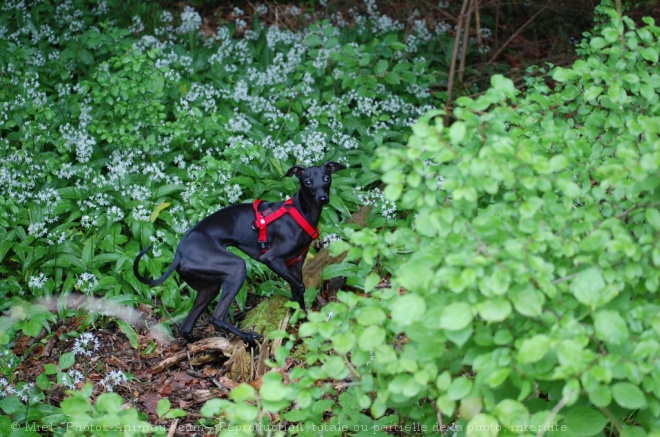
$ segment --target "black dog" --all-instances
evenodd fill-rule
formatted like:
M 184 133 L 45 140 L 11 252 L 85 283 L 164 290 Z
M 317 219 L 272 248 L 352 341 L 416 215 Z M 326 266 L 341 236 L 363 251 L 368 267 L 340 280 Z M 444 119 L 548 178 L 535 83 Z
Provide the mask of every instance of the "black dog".
M 236 204 L 220 210 L 207 217 L 185 233 L 177 249 L 171 265 L 162 277 L 154 280 L 147 279 L 140 275 L 138 268 L 140 258 L 152 248 L 148 247 L 138 254 L 133 265 L 134 274 L 142 282 L 150 286 L 158 285 L 164 281 L 176 270 L 184 281 L 198 292 L 193 307 L 179 329 L 180 334 L 189 342 L 194 342 L 193 331 L 197 319 L 218 294 L 222 284 L 222 296 L 209 322 L 217 329 L 235 334 L 247 343 L 261 338 L 259 334 L 240 330 L 230 324 L 228 314 L 230 306 L 246 278 L 246 265 L 243 259 L 227 250 L 227 246 L 234 246 L 253 258 L 265 264 L 274 272 L 290 284 L 293 300 L 303 309 L 305 288 L 302 277 L 302 266 L 310 244 L 318 235 L 317 227 L 323 205 L 328 204 L 332 173 L 345 168 L 341 163 L 329 162 L 322 165 L 308 168 L 296 165 L 287 171 L 286 176 L 297 176 L 300 181 L 300 188 L 294 197 L 285 202 L 262 202 L 258 200 L 253 203 Z

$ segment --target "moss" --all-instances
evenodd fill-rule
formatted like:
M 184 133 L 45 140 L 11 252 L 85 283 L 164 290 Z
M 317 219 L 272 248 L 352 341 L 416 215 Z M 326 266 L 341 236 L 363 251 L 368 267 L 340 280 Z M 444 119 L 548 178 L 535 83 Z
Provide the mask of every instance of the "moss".
M 306 367 L 306 357 L 309 352 L 309 350 L 307 346 L 304 342 L 300 342 L 295 345 L 292 350 L 290 354 L 290 358 L 294 359 L 304 367 Z
M 241 324 L 241 329 L 248 330 L 253 330 L 265 337 L 271 332 L 278 329 L 280 324 L 284 319 L 290 310 L 285 305 L 289 300 L 283 296 L 279 295 L 275 295 L 264 300 L 246 314 L 245 318 Z

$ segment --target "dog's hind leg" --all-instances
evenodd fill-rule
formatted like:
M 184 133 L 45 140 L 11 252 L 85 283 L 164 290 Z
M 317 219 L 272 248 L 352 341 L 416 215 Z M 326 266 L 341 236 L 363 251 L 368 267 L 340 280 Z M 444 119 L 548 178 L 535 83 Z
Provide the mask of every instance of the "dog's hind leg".
M 227 251 L 224 252 L 220 263 L 222 267 L 221 275 L 222 287 L 220 300 L 213 313 L 210 322 L 216 329 L 234 334 L 247 343 L 258 340 L 262 337 L 254 332 L 243 331 L 233 326 L 229 321 L 229 313 L 230 307 L 236 296 L 240 290 L 246 278 L 247 273 L 245 261 L 238 256 Z
M 213 300 L 219 293 L 221 282 L 203 279 L 197 279 L 188 277 L 186 280 L 187 285 L 197 291 L 197 294 L 192 308 L 185 320 L 179 327 L 179 333 L 187 342 L 191 343 L 196 340 L 193 334 L 193 330 L 199 317 L 203 313 Z
M 251 342 L 261 337 L 256 333 L 243 331 L 233 326 L 229 321 L 229 313 L 230 307 L 246 278 L 247 272 L 245 261 L 240 257 L 230 252 L 223 246 L 218 245 L 208 252 L 189 252 L 183 258 L 179 267 L 179 275 L 189 286 L 197 291 L 197 296 L 191 311 L 179 329 L 180 334 L 189 341 L 193 340 L 192 331 L 198 318 L 221 290 L 221 296 L 210 320 L 211 324 L 218 330 L 234 334 L 246 342 Z

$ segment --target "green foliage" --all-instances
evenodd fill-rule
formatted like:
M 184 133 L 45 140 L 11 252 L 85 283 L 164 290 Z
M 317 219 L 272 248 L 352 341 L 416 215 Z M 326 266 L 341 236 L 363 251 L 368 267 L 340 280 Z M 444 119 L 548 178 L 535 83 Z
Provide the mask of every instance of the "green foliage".
M 61 404 L 62 412 L 66 415 L 67 419 L 64 436 L 119 436 L 166 435 L 165 427 L 155 427 L 140 418 L 138 411 L 134 408 L 123 408 L 124 400 L 117 393 L 105 393 L 100 395 L 93 404 L 89 401 L 93 390 L 92 385 L 88 384 L 80 391 L 70 391 L 70 395 Z M 161 400 L 158 405 L 159 417 L 180 417 L 179 410 L 170 410 L 167 400 Z
M 311 313 L 298 331 L 307 346 L 306 369 L 296 368 L 289 376 L 296 382 L 277 390 L 286 421 L 299 424 L 301 435 L 320 424 L 337 426 L 326 435 L 357 435 L 366 430 L 401 430 L 405 425 L 425 434 L 436 434 L 452 425 L 459 435 L 536 435 L 557 431 L 575 435 L 656 435 L 660 426 L 659 307 L 657 303 L 660 275 L 660 178 L 660 77 L 655 60 L 660 42 L 660 30 L 650 18 L 639 29 L 628 19 L 610 13 L 611 21 L 581 45 L 581 59 L 569 68 L 555 68 L 527 80 L 526 92 L 520 92 L 508 78 L 493 76 L 490 88 L 477 98 L 458 98 L 453 123 L 445 125 L 440 110 L 427 114 L 415 125 L 407 147 L 381 147 L 376 165 L 387 185 L 384 194 L 408 214 L 392 229 L 355 231 L 337 252 L 350 247 L 348 259 L 368 264 L 391 277 L 389 288 L 375 288 L 381 279 L 372 274 L 363 284 L 368 296 L 344 293 L 318 313 Z M 256 402 L 271 397 L 271 387 L 266 385 L 250 399 Z M 275 365 L 283 368 L 286 354 L 279 353 Z M 300 408 L 289 408 L 292 398 Z M 292 348 L 292 338 L 283 349 Z

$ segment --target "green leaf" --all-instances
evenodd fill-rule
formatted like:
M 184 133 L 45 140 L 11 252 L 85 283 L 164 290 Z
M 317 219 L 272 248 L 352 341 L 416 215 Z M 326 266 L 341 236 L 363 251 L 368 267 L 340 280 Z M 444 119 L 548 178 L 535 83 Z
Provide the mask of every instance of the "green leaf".
M 139 340 L 138 335 L 134 328 L 130 324 L 125 321 L 121 319 L 115 319 L 116 322 L 121 331 L 126 335 L 132 348 L 137 349 L 139 346 Z
M 659 60 L 659 51 L 657 47 L 646 47 L 641 50 L 640 53 L 644 59 L 651 62 L 655 64 L 657 64 Z
M 508 96 L 512 96 L 517 94 L 520 92 L 516 88 L 512 80 L 500 74 L 496 74 L 491 77 L 491 86 L 496 90 L 504 92 Z
M 495 298 L 480 302 L 477 305 L 477 311 L 482 319 L 488 322 L 500 322 L 506 319 L 510 315 L 512 308 L 508 300 L 500 297 Z
M 604 281 L 601 269 L 597 267 L 590 267 L 579 272 L 570 285 L 570 290 L 579 302 L 586 306 L 595 307 L 603 303 L 605 291 L 605 281 Z
M 456 402 L 449 399 L 447 395 L 443 395 L 439 397 L 436 401 L 438 408 L 444 415 L 449 416 L 453 416 L 456 404 Z
M 588 396 L 591 403 L 597 407 L 607 407 L 611 403 L 612 399 L 612 395 L 611 391 L 609 387 L 605 385 L 596 385 L 593 389 L 588 391 Z
M 486 414 L 479 414 L 468 422 L 467 428 L 468 432 L 466 434 L 467 436 L 490 437 L 497 437 L 502 427 L 501 426 L 494 417 Z
M 220 416 L 223 411 L 225 406 L 230 402 L 224 399 L 215 398 L 208 401 L 204 404 L 200 410 L 200 414 L 204 417 L 210 418 Z
M 322 280 L 327 280 L 338 277 L 350 277 L 354 275 L 357 270 L 357 266 L 354 264 L 345 262 L 338 264 L 333 264 L 329 265 L 323 269 L 322 276 Z
M 382 345 L 385 341 L 386 333 L 382 327 L 378 326 L 368 326 L 360 335 L 358 339 L 358 344 L 360 348 L 366 351 L 371 351 L 378 346 Z
M 231 390 L 229 394 L 229 398 L 237 402 L 246 402 L 254 400 L 256 397 L 256 391 L 251 385 L 247 384 L 241 384 Z
M 595 37 L 591 39 L 590 44 L 591 48 L 596 51 L 600 50 L 608 45 L 608 43 L 604 38 L 600 37 Z
M 518 352 L 518 361 L 522 363 L 533 363 L 541 360 L 550 349 L 551 342 L 550 338 L 542 334 L 538 334 L 523 340 Z
M 68 369 L 75 364 L 75 354 L 72 352 L 68 352 L 61 354 L 59 360 L 59 366 L 60 370 L 64 370 Z
M 439 328 L 452 331 L 458 331 L 463 329 L 470 325 L 474 316 L 474 312 L 472 306 L 465 302 L 455 302 L 445 307 L 440 318 Z
M 659 209 L 653 208 L 647 208 L 645 211 L 645 216 L 647 221 L 654 229 L 659 230 L 660 230 L 660 211 L 657 210 Z
M 594 409 L 582 406 L 577 406 L 566 411 L 562 425 L 566 426 L 566 432 L 577 437 L 587 437 L 596 435 L 600 433 L 608 422 L 608 420 L 600 413 Z
M 374 290 L 377 285 L 381 282 L 381 276 L 375 273 L 370 273 L 365 279 L 363 288 L 366 293 L 368 293 Z
M 161 399 L 160 399 L 157 405 L 157 409 L 156 411 L 159 418 L 163 418 L 167 412 L 171 409 L 171 404 L 168 398 L 163 398 Z
M 334 336 L 331 338 L 333 346 L 336 352 L 340 354 L 346 354 L 350 352 L 353 348 L 355 344 L 356 340 L 355 335 L 351 332 L 346 332 Z
M 319 35 L 315 34 L 309 34 L 305 39 L 307 46 L 312 48 L 315 47 L 321 46 L 323 42 L 322 38 Z
M 368 306 L 359 309 L 357 313 L 356 319 L 358 324 L 365 326 L 374 325 L 381 325 L 386 318 L 386 313 L 380 308 L 373 306 Z
M 389 62 L 388 61 L 384 59 L 380 59 L 374 68 L 374 73 L 377 75 L 383 75 L 387 69 L 389 64 Z
M 262 378 L 262 385 L 260 389 L 260 396 L 266 401 L 276 402 L 285 399 L 288 391 L 286 386 L 282 383 L 282 377 L 279 373 L 273 372 L 267 372 Z
M 123 404 L 124 404 L 124 400 L 116 393 L 102 393 L 96 400 L 95 404 L 95 408 L 100 412 L 109 413 L 113 414 L 120 410 Z
M 543 306 L 545 299 L 544 295 L 529 284 L 524 285 L 526 286 L 513 288 L 509 293 L 509 296 L 513 304 L 516 311 L 522 315 L 529 317 L 537 317 L 541 315 Z
M 519 426 L 524 426 L 529 423 L 529 410 L 521 403 L 511 399 L 504 399 L 498 404 L 493 412 L 500 423 L 512 430 Z
M 460 400 L 466 397 L 472 390 L 473 384 L 472 380 L 465 377 L 460 377 L 453 380 L 452 381 L 448 388 L 447 393 L 448 398 L 455 401 Z
M 461 143 L 465 137 L 467 131 L 465 122 L 460 121 L 455 121 L 449 129 L 449 137 L 452 144 L 457 145 L 461 144 Z
M 609 310 L 602 310 L 594 313 L 594 325 L 596 337 L 601 340 L 614 345 L 622 344 L 628 341 L 629 332 L 627 324 L 618 312 Z
M 392 320 L 402 326 L 407 326 L 422 318 L 426 310 L 426 304 L 423 298 L 410 292 L 409 294 L 403 295 L 392 301 L 391 307 L 392 315 Z
M 628 382 L 620 382 L 613 385 L 611 388 L 613 398 L 617 404 L 624 408 L 631 410 L 646 408 L 647 402 L 644 394 L 638 386 Z

